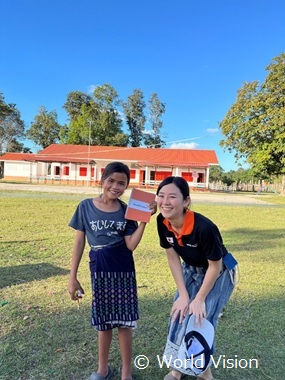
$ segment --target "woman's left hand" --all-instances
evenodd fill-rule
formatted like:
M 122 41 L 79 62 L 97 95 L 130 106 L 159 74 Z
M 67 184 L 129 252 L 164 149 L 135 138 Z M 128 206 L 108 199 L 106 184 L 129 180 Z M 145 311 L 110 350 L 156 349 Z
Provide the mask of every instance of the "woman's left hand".
M 189 314 L 191 314 L 195 315 L 195 324 L 200 323 L 201 326 L 202 324 L 202 319 L 205 318 L 206 318 L 206 306 L 205 301 L 202 301 L 198 299 L 195 299 L 190 303 L 189 308 Z

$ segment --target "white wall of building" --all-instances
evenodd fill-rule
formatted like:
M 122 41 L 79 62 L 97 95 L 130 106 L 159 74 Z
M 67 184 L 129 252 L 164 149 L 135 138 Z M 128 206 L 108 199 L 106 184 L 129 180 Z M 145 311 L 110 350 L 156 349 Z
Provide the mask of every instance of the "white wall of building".
M 69 163 L 52 162 L 54 163 L 38 162 L 14 161 L 5 161 L 4 166 L 4 176 L 7 177 L 24 178 L 28 180 L 58 180 L 83 181 L 87 184 L 94 181 L 99 182 L 101 179 L 102 171 L 110 161 L 98 161 L 91 164 Z M 170 167 L 158 167 L 156 170 L 153 166 L 139 167 L 133 162 L 124 162 L 129 166 L 132 171 L 132 175 L 135 172 L 134 178 L 131 177 L 130 184 L 139 184 L 141 181 L 140 173 L 143 169 L 145 173 L 144 183 L 147 185 L 156 185 L 161 181 L 159 180 L 154 181 L 151 177 L 151 173 L 155 172 L 169 172 L 169 175 L 182 176 L 182 173 L 192 173 L 193 181 L 189 182 L 190 186 L 208 187 L 209 175 L 209 169 L 204 168 Z M 203 183 L 198 183 L 197 179 L 200 173 L 204 179 Z
M 4 164 L 4 173 L 5 177 L 15 177 L 15 178 L 19 177 L 26 178 L 27 180 L 34 176 L 36 176 L 37 172 L 37 168 L 36 163 L 19 161 L 5 161 Z

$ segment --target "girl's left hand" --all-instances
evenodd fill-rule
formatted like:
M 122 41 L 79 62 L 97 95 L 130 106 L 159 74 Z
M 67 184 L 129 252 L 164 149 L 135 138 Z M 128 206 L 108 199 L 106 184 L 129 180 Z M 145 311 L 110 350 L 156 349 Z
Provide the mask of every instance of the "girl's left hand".
M 195 299 L 190 303 L 189 308 L 189 314 L 191 314 L 195 315 L 195 324 L 201 323 L 199 324 L 202 325 L 202 318 L 206 318 L 206 308 L 205 301 L 202 301 Z

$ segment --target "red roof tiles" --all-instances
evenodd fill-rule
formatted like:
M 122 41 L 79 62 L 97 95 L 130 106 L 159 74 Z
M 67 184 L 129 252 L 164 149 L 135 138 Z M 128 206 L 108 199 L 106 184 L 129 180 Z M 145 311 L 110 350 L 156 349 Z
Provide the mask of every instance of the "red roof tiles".
M 106 146 L 71 145 L 64 144 L 52 144 L 37 154 L 7 153 L 0 157 L 0 161 L 20 160 L 50 162 L 76 162 L 87 163 L 92 160 L 97 161 L 101 160 L 108 161 L 125 161 L 134 162 L 139 165 L 158 166 L 180 166 L 203 167 L 208 167 L 210 164 L 217 165 L 218 161 L 215 151 L 211 150 L 198 150 L 162 148 L 124 147 Z
M 27 153 L 20 153 L 8 152 L 1 156 L 0 157 L 0 161 L 19 161 L 34 160 L 34 158 L 35 154 Z

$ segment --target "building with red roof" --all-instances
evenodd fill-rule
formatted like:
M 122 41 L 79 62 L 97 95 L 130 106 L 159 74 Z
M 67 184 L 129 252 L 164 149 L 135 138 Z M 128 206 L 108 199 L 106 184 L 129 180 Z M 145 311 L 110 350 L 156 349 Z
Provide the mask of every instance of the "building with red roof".
M 208 188 L 209 170 L 210 166 L 219 164 L 215 151 L 211 150 L 201 150 L 158 148 L 131 147 L 99 146 L 59 144 L 53 144 L 36 154 L 12 153 L 6 153 L 0 157 L 0 163 L 2 163 L 2 176 L 5 180 L 39 181 L 75 184 L 96 184 L 100 182 L 101 176 L 107 164 L 113 161 L 121 161 L 129 166 L 131 174 L 130 186 L 152 186 L 158 184 L 161 180 L 170 175 L 181 176 L 186 179 L 191 187 L 201 187 Z

